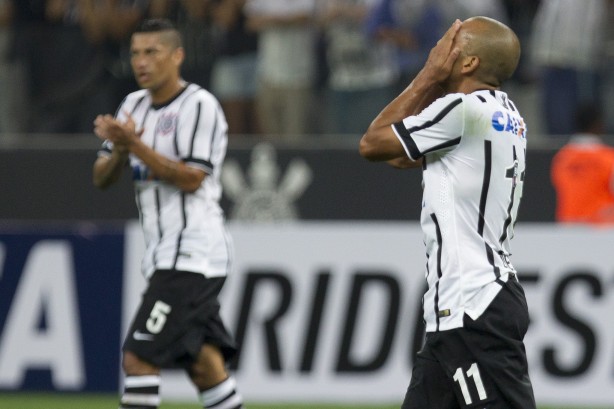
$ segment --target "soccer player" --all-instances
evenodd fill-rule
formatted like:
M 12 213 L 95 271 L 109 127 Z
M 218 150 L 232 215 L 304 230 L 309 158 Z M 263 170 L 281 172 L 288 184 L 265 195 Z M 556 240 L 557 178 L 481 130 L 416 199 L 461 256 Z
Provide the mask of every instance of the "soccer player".
M 474 17 L 462 22 L 456 21 L 432 50 L 425 65 L 409 86 L 374 119 L 360 142 L 360 152 L 366 159 L 387 162 L 399 168 L 421 167 L 423 171 L 423 195 L 421 223 L 425 239 L 427 257 L 426 276 L 428 289 L 423 298 L 424 316 L 427 332 L 424 347 L 418 354 L 403 409 L 502 408 L 530 409 L 535 407 L 523 341 L 529 322 L 526 300 L 510 258 L 510 247 L 525 175 L 526 130 L 524 122 L 513 102 L 499 88 L 513 73 L 519 60 L 520 46 L 516 35 L 505 25 L 486 17 Z
M 236 390 L 235 380 L 227 373 L 225 364 L 235 351 L 233 340 L 226 330 L 219 314 L 218 295 L 227 274 L 231 257 L 230 242 L 225 230 L 222 211 L 218 203 L 221 193 L 219 177 L 227 143 L 227 124 L 218 102 L 211 94 L 197 85 L 184 82 L 179 74 L 184 55 L 180 35 L 168 20 L 147 20 L 133 35 L 131 41 L 131 64 L 136 80 L 142 89 L 127 95 L 115 115 L 99 115 L 94 122 L 94 133 L 104 141 L 94 166 L 93 179 L 96 186 L 104 188 L 117 181 L 129 163 L 135 188 L 136 200 L 147 248 L 142 262 L 142 272 L 148 280 L 148 285 L 123 345 L 123 369 L 126 375 L 120 409 L 153 409 L 159 406 L 160 368 L 183 367 L 199 391 L 203 407 L 211 409 L 242 409 L 242 399 Z

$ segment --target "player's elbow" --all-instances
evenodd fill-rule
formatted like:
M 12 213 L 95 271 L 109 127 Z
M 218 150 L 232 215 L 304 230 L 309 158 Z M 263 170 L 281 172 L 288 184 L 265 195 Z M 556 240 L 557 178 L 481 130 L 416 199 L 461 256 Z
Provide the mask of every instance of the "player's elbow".
M 186 193 L 195 193 L 199 188 L 201 184 L 200 182 L 190 181 L 188 182 L 183 183 L 179 186 L 178 186 L 180 190 Z
M 359 152 L 362 157 L 368 160 L 373 161 L 377 160 L 378 155 L 378 151 L 377 146 L 373 141 L 371 136 L 368 132 L 363 135 L 360 141 L 359 146 Z
M 386 141 L 382 139 L 379 135 L 369 129 L 363 136 L 360 141 L 359 148 L 359 152 L 362 157 L 370 161 L 385 161 L 395 157 L 388 149 Z
M 99 189 L 103 190 L 107 188 L 110 184 L 105 182 L 104 180 L 94 175 L 92 181 L 94 186 Z
M 178 183 L 176 183 L 177 187 L 181 190 L 186 193 L 195 193 L 201 186 L 206 176 L 205 172 L 199 171 L 194 171 L 189 174 L 182 180 Z

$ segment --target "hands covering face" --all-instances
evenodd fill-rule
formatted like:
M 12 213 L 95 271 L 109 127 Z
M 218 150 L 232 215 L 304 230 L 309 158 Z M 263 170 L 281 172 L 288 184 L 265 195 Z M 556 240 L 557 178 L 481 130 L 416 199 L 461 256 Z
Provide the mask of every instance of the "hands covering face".
M 453 66 L 461 51 L 456 42 L 455 38 L 462 25 L 461 21 L 457 19 L 432 49 L 423 69 L 423 74 L 436 83 L 440 84 L 446 81 L 452 72 Z

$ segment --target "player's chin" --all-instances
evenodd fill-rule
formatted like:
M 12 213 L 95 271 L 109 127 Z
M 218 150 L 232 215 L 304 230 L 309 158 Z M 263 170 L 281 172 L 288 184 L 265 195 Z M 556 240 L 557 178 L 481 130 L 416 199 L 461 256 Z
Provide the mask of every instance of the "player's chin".
M 137 78 L 136 81 L 139 87 L 142 88 L 148 88 L 152 85 L 150 83 L 151 81 L 145 79 L 141 79 Z

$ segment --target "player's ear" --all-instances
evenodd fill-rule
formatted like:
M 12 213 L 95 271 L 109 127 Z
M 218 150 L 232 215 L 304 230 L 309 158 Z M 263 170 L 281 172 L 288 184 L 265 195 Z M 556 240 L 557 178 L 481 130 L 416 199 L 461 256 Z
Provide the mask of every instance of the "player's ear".
M 183 47 L 177 47 L 173 52 L 172 56 L 173 60 L 177 66 L 179 66 L 183 63 L 185 56 L 185 51 Z
M 470 74 L 474 72 L 479 67 L 480 63 L 480 59 L 478 56 L 472 55 L 474 56 L 466 56 L 462 57 L 461 66 L 461 73 L 464 74 Z

